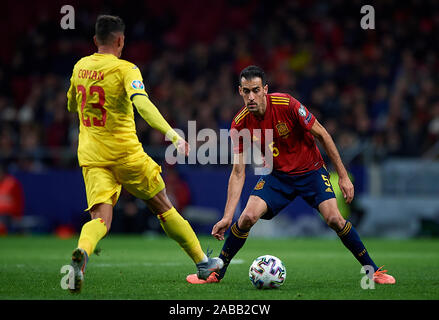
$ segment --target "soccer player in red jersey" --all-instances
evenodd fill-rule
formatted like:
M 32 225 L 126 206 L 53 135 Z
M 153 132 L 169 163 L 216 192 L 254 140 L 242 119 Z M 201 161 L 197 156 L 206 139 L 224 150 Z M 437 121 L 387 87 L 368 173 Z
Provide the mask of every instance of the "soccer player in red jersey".
M 350 203 L 354 196 L 354 188 L 331 136 L 312 114 L 298 101 L 290 95 L 282 93 L 269 94 L 264 71 L 256 66 L 250 66 L 241 71 L 239 91 L 245 104 L 232 121 L 231 135 L 234 151 L 234 163 L 229 181 L 226 205 L 223 218 L 213 226 L 212 235 L 219 240 L 224 240 L 225 231 L 232 227 L 219 256 L 224 262 L 224 266 L 219 273 L 214 273 L 206 280 L 199 279 L 194 275 L 189 275 L 186 280 L 192 283 L 218 282 L 223 278 L 230 262 L 244 244 L 251 228 L 260 219 L 271 219 L 299 195 L 310 205 L 318 210 L 330 228 L 336 231 L 342 242 L 362 265 L 372 267 L 374 272 L 368 275 L 377 283 L 394 284 L 396 280 L 373 262 L 352 223 L 344 219 L 340 213 L 326 167 L 315 141 L 316 138 L 322 145 L 340 177 L 338 182 L 346 203 Z M 249 130 L 252 140 L 260 140 L 260 146 L 268 145 L 269 149 L 261 148 L 265 158 L 272 157 L 272 172 L 260 178 L 251 194 L 244 210 L 237 221 L 231 226 L 235 210 L 240 198 L 245 179 L 245 169 L 244 152 L 247 146 L 239 132 L 245 129 Z M 263 133 L 271 129 L 273 140 L 267 144 Z M 258 136 L 257 131 L 263 132 Z

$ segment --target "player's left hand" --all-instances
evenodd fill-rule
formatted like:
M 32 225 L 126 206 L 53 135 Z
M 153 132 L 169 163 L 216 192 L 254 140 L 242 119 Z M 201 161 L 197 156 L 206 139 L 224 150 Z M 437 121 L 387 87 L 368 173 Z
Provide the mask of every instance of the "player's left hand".
M 351 203 L 354 197 L 354 187 L 351 181 L 348 176 L 344 177 L 340 177 L 338 182 L 340 189 L 341 190 L 346 203 Z
M 177 142 L 177 152 L 186 156 L 188 156 L 190 151 L 190 145 L 183 139 L 179 139 Z
M 224 240 L 224 235 L 227 230 L 230 226 L 232 222 L 231 220 L 225 219 L 224 218 L 222 219 L 216 223 L 212 229 L 212 233 L 211 231 L 212 236 L 221 241 Z

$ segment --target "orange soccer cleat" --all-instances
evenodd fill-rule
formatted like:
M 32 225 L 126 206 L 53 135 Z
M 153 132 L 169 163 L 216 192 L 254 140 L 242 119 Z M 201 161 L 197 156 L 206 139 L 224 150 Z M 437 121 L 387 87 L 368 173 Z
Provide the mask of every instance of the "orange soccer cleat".
M 373 277 L 373 281 L 376 283 L 381 284 L 395 284 L 396 281 L 394 277 L 390 275 L 386 274 L 387 270 L 380 270 L 384 267 L 382 266 L 374 273 Z
M 194 284 L 201 284 L 212 283 L 216 283 L 220 281 L 217 277 L 218 274 L 216 273 L 211 273 L 207 279 L 205 280 L 198 278 L 197 274 L 192 274 L 188 275 L 186 279 L 189 283 Z

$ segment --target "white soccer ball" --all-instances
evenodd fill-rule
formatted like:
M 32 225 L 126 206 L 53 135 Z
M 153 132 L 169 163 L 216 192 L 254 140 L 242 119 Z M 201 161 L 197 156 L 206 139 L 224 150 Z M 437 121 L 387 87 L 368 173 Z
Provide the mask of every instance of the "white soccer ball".
M 264 255 L 255 259 L 250 267 L 249 272 L 249 276 L 250 280 L 254 286 L 258 289 L 262 289 L 277 288 L 281 286 L 284 282 L 286 278 L 286 269 L 281 260 L 275 256 L 269 255 Z

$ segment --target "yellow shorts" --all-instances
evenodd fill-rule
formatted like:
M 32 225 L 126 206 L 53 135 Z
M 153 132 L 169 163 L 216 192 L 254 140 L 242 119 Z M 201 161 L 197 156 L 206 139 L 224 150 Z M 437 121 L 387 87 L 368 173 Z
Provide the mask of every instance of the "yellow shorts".
M 89 210 L 95 205 L 102 203 L 112 204 L 114 206 L 119 198 L 122 186 L 129 192 L 139 199 L 147 200 L 153 197 L 166 187 L 161 176 L 161 167 L 151 158 L 147 154 L 143 152 L 141 156 L 137 155 L 124 159 L 123 163 L 112 166 L 104 167 L 91 167 L 85 166 L 82 168 L 87 197 L 88 207 L 85 211 Z

